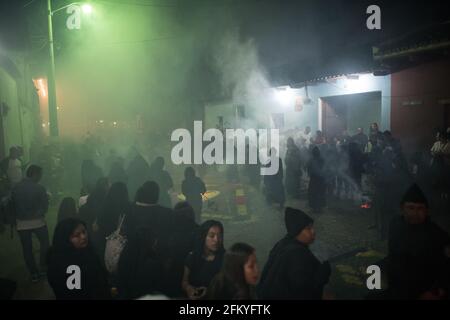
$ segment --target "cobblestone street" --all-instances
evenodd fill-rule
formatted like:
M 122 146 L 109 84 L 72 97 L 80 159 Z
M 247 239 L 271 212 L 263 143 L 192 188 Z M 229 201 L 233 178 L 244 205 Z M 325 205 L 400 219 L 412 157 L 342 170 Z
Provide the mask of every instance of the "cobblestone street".
M 312 213 L 307 204 L 306 197 L 306 182 L 304 181 L 302 193 L 300 200 L 287 199 L 286 205 L 303 210 L 313 218 L 316 232 L 316 241 L 310 248 L 321 261 L 332 259 L 332 275 L 328 288 L 334 294 L 336 299 L 361 299 L 369 293 L 365 284 L 367 266 L 380 261 L 386 254 L 386 242 L 380 241 L 376 228 L 370 228 L 374 223 L 374 217 L 371 209 L 361 209 L 360 204 L 350 201 L 330 201 L 325 210 L 319 214 Z M 261 191 L 245 184 L 241 185 L 226 184 L 218 175 L 204 177 L 208 191 L 217 190 L 217 196 L 205 202 L 202 220 L 213 219 L 222 221 L 225 229 L 224 240 L 226 249 L 236 242 L 246 242 L 256 248 L 260 271 L 262 271 L 270 251 L 274 244 L 285 235 L 284 212 L 278 208 L 267 205 Z M 30 281 L 23 261 L 19 239 L 16 233 L 12 239 L 8 228 L 0 237 L 0 260 L 3 262 L 0 267 L 0 277 L 18 280 L 18 289 L 14 299 L 52 299 L 54 295 L 45 280 L 33 285 Z M 246 212 L 237 213 L 233 204 L 236 200 L 236 191 L 239 187 L 244 190 L 244 203 L 246 207 Z M 56 218 L 56 208 L 52 207 L 47 217 L 51 238 Z M 447 217 L 437 217 L 438 222 L 445 228 L 449 226 Z

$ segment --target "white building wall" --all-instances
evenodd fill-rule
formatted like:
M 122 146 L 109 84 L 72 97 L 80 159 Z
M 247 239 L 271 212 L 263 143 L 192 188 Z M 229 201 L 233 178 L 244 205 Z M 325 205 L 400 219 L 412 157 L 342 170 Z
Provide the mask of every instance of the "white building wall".
M 391 98 L 391 80 L 390 75 L 384 76 L 374 76 L 371 74 L 360 74 L 358 80 L 352 80 L 345 78 L 338 79 L 333 82 L 310 84 L 308 86 L 308 96 L 312 101 L 308 104 L 303 105 L 302 111 L 295 111 L 295 102 L 298 97 L 306 97 L 306 88 L 277 91 L 273 89 L 266 90 L 259 96 L 248 97 L 247 101 L 231 101 L 227 103 L 213 104 L 207 105 L 205 109 L 205 120 L 209 126 L 213 118 L 215 124 L 218 115 L 225 115 L 230 119 L 234 117 L 236 104 L 245 104 L 247 120 L 240 126 L 246 128 L 270 128 L 274 126 L 270 119 L 273 113 L 284 113 L 284 125 L 285 129 L 303 128 L 309 125 L 313 131 L 320 129 L 320 116 L 321 98 L 335 96 L 369 92 L 381 92 L 381 112 L 379 125 L 381 130 L 390 130 Z

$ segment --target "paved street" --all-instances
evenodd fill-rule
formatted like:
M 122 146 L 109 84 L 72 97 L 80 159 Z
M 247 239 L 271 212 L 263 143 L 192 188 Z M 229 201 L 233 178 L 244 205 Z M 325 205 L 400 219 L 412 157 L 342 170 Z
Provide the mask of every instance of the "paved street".
M 365 270 L 367 266 L 376 262 L 383 258 L 386 252 L 386 243 L 378 240 L 377 230 L 368 228 L 373 225 L 374 219 L 371 210 L 359 208 L 357 204 L 350 201 L 331 202 L 322 214 L 311 214 L 305 199 L 306 185 L 304 183 L 302 196 L 300 200 L 288 199 L 286 206 L 302 209 L 314 218 L 316 233 L 316 242 L 311 246 L 312 250 L 321 261 L 348 253 L 332 264 L 332 277 L 328 289 L 335 294 L 337 299 L 361 299 L 369 292 L 365 287 Z M 204 203 L 204 209 L 203 220 L 210 219 L 215 219 L 223 222 L 225 230 L 224 240 L 226 248 L 237 242 L 247 242 L 256 248 L 258 260 L 261 270 L 266 262 L 269 252 L 275 243 L 285 235 L 284 214 L 277 208 L 268 206 L 260 191 L 256 190 L 246 184 L 240 185 L 228 184 L 215 173 L 203 177 L 209 190 L 217 190 L 220 194 Z M 53 294 L 45 280 L 33 285 L 29 280 L 21 254 L 21 248 L 17 234 L 11 239 L 11 233 L 8 228 L 0 237 L 0 262 L 0 277 L 18 280 L 18 288 L 15 299 L 53 299 Z M 239 187 L 245 191 L 244 202 L 247 208 L 245 215 L 237 213 L 233 205 L 236 199 L 236 191 Z M 47 217 L 50 232 L 53 233 L 56 217 L 56 208 L 52 206 Z M 441 217 L 441 225 L 449 227 L 447 221 Z M 357 249 L 364 249 L 363 254 L 353 251 Z

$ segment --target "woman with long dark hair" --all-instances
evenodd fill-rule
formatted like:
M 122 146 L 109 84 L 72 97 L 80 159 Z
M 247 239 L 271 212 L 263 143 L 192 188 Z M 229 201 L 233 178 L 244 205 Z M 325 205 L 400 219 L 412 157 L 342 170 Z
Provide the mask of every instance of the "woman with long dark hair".
M 163 282 L 166 279 L 163 265 L 155 250 L 156 243 L 156 239 L 151 229 L 144 227 L 140 227 L 134 233 L 129 236 L 128 241 L 120 257 L 118 268 L 118 295 L 120 299 L 135 299 L 148 294 L 164 293 Z
M 96 221 L 103 208 L 106 197 L 110 186 L 108 178 L 100 178 L 97 182 L 94 190 L 90 193 L 88 198 L 86 204 L 80 207 L 79 212 L 79 218 L 86 223 L 88 230 L 89 234 L 93 235 L 93 233 L 97 231 L 97 226 Z
M 188 298 L 194 300 L 203 298 L 211 281 L 221 268 L 225 251 L 223 244 L 223 236 L 224 230 L 221 222 L 213 220 L 208 220 L 201 225 L 199 235 L 195 244 L 194 249 L 187 257 L 185 264 L 182 287 Z
M 97 219 L 99 248 L 99 252 L 103 255 L 106 242 L 106 237 L 113 233 L 117 228 L 121 218 L 125 216 L 129 213 L 131 206 L 129 199 L 127 186 L 122 182 L 117 182 L 112 185 L 107 194 L 104 203 L 103 208 L 100 212 Z
M 65 197 L 61 202 L 58 211 L 57 218 L 57 222 L 59 222 L 67 218 L 76 218 L 78 214 L 78 212 L 75 200 L 71 197 Z
M 225 253 L 222 270 L 215 277 L 208 288 L 206 299 L 211 300 L 247 300 L 254 299 L 253 286 L 255 286 L 258 280 L 259 272 L 256 258 L 255 249 L 249 245 L 244 243 L 236 243 Z
M 183 295 L 182 289 L 180 285 L 182 281 L 186 258 L 193 250 L 196 240 L 197 235 L 200 227 L 195 222 L 195 214 L 193 208 L 185 201 L 178 203 L 174 206 L 170 240 L 168 250 L 169 258 L 168 273 L 170 276 L 168 279 L 169 296 L 178 297 Z
M 68 300 L 73 300 L 110 299 L 110 293 L 107 280 L 107 273 L 91 244 L 85 223 L 78 219 L 72 218 L 68 218 L 58 223 L 54 233 L 52 246 L 49 250 L 47 258 L 48 270 L 48 281 L 54 292 L 57 299 Z

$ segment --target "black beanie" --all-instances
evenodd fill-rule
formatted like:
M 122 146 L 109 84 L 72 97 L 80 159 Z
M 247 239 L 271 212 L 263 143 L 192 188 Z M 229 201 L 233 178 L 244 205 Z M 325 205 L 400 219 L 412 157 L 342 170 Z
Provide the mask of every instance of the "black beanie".
M 295 237 L 306 227 L 313 223 L 313 219 L 303 212 L 303 211 L 289 207 L 286 207 L 285 212 L 285 222 L 287 231 L 289 236 Z
M 428 202 L 424 194 L 417 184 L 413 184 L 406 192 L 403 197 L 401 201 L 401 205 L 402 205 L 406 202 L 419 203 L 424 203 L 428 208 Z

